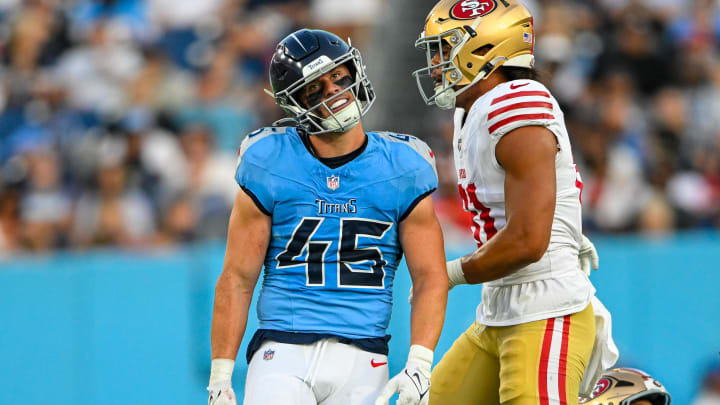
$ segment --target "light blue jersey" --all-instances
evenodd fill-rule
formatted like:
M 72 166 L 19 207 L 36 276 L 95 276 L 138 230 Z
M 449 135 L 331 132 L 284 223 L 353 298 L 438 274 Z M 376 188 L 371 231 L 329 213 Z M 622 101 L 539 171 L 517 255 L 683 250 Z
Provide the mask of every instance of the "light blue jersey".
M 272 234 L 265 260 L 265 275 L 257 307 L 260 329 L 290 332 L 329 334 L 355 339 L 384 337 L 390 320 L 394 274 L 403 255 L 397 226 L 420 200 L 436 189 L 438 184 L 433 154 L 425 143 L 412 136 L 383 132 L 367 132 L 367 146 L 356 158 L 334 169 L 326 166 L 307 150 L 295 128 L 271 127 L 261 129 L 248 135 L 241 145 L 236 180 L 262 211 L 272 217 Z

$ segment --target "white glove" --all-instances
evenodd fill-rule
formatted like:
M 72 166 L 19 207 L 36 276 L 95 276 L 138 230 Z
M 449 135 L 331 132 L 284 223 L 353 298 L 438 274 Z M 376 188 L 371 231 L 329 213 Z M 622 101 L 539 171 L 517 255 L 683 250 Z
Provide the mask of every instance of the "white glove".
M 591 272 L 591 268 L 594 270 L 598 270 L 599 266 L 599 257 L 596 249 L 593 243 L 584 235 L 582 235 L 582 241 L 580 249 L 578 258 L 580 267 L 583 271 L 589 277 Z
M 448 291 L 458 285 L 463 284 L 467 284 L 462 268 L 461 263 L 461 258 L 452 260 L 446 263 L 446 267 L 448 275 L 449 282 L 448 287 Z M 412 305 L 413 295 L 413 287 L 411 286 L 409 293 L 408 299 L 408 303 Z
M 427 405 L 429 398 L 429 394 L 431 370 L 433 358 L 433 351 L 420 345 L 412 345 L 410 348 L 407 362 L 405 368 L 398 374 L 391 379 L 384 387 L 375 401 L 375 405 L 387 405 L 391 397 L 397 392 L 399 395 L 396 405 Z
M 232 373 L 234 368 L 234 360 L 228 359 L 213 359 L 211 365 L 211 371 L 209 385 L 207 389 L 209 393 L 208 405 L 237 405 L 237 400 L 231 384 Z
M 231 385 L 231 381 L 230 380 L 219 382 L 207 387 L 209 394 L 208 405 L 237 405 L 236 395 L 233 390 Z

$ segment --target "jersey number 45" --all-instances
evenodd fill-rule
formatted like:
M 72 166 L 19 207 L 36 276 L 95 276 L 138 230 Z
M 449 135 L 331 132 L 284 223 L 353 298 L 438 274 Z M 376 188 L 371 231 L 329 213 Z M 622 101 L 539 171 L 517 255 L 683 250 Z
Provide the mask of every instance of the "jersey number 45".
M 393 225 L 389 222 L 358 218 L 340 218 L 340 224 L 336 267 L 338 287 L 384 289 L 385 268 L 388 262 L 383 259 L 382 251 L 377 247 L 358 248 L 358 240 L 360 236 L 380 240 Z M 326 256 L 333 241 L 312 240 L 325 218 L 311 217 L 304 217 L 295 229 L 291 238 L 284 251 L 276 256 L 277 268 L 282 268 L 298 266 L 305 266 L 306 280 L 306 286 L 325 286 L 324 266 L 336 263 L 326 263 Z M 305 260 L 298 260 L 304 253 L 306 253 Z

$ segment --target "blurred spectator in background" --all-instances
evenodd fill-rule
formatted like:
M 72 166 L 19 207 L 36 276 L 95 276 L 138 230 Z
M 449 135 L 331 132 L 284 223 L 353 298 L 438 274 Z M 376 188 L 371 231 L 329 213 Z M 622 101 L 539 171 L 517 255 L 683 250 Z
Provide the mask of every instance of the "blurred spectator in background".
M 0 259 L 8 257 L 14 252 L 18 251 L 19 243 L 20 230 L 19 211 L 19 204 L 20 194 L 18 190 L 10 188 L 0 189 Z
M 272 122 L 282 115 L 262 89 L 268 87 L 267 66 L 276 42 L 300 26 L 331 29 L 363 51 L 373 50 L 379 63 L 394 64 L 399 51 L 373 35 L 378 24 L 418 24 L 403 18 L 407 2 L 312 0 L 0 0 L 0 252 L 8 254 L 98 245 L 137 246 L 226 237 L 227 196 L 232 191 L 235 153 L 246 132 L 261 122 Z M 586 0 L 526 0 L 536 17 L 536 66 L 547 73 L 543 80 L 561 103 L 575 150 L 575 160 L 585 183 L 583 195 L 584 228 L 589 232 L 634 232 L 658 238 L 683 229 L 720 228 L 720 4 L 712 0 Z M 375 110 L 380 126 L 403 129 L 409 120 L 426 122 L 416 134 L 436 149 L 440 186 L 434 198 L 448 241 L 465 239 L 467 215 L 459 209 L 456 185 L 443 179 L 454 179 L 454 164 L 445 146 L 451 133 L 430 123 L 435 121 L 417 102 L 417 112 L 406 118 L 395 116 L 390 108 Z M 99 149 L 107 148 L 107 138 L 121 151 L 111 159 Z M 122 222 L 129 217 L 147 222 L 130 226 Z M 424 0 L 412 6 L 430 8 L 434 1 Z M 392 80 L 412 80 L 407 71 Z M 403 46 L 414 55 L 411 38 Z M 98 214 L 87 214 L 90 205 Z M 372 70 L 382 72 L 382 64 Z
M 112 20 L 99 20 L 78 38 L 78 42 L 61 56 L 51 73 L 54 81 L 62 87 L 67 96 L 66 102 L 70 107 L 80 111 L 92 111 L 97 114 L 104 115 L 119 114 L 126 103 L 125 88 L 132 78 L 137 75 L 143 64 L 142 56 L 139 50 L 131 41 L 130 33 L 125 25 Z
M 198 240 L 199 235 L 198 228 L 198 216 L 190 194 L 183 193 L 173 197 L 161 210 L 163 214 L 160 224 L 156 242 L 161 246 L 171 244 L 192 242 Z
M 702 385 L 699 393 L 693 400 L 691 405 L 720 405 L 720 364 L 715 364 L 706 372 L 703 378 Z
M 312 2 L 311 12 L 312 20 L 318 22 L 318 28 L 327 30 L 337 34 L 341 39 L 346 40 L 351 37 L 352 45 L 359 49 L 363 49 L 367 46 L 370 39 L 371 30 L 375 21 L 384 15 L 384 6 L 382 0 L 345 0 L 340 2 L 333 0 L 316 0 Z
M 26 152 L 25 156 L 28 167 L 28 178 L 26 188 L 20 201 L 20 217 L 22 225 L 21 238 L 24 246 L 33 251 L 47 251 L 59 247 L 64 247 L 68 244 L 65 238 L 71 224 L 72 201 L 66 190 L 62 189 L 61 178 L 63 170 L 58 156 L 46 145 L 40 145 Z
M 176 124 L 160 121 L 167 120 L 165 116 L 156 117 L 151 109 L 136 108 L 129 111 L 125 117 L 113 129 L 117 131 L 121 148 L 125 150 L 123 162 L 127 172 L 129 186 L 140 189 L 152 199 L 154 208 L 159 210 L 159 206 L 169 195 L 175 195 L 185 187 L 186 180 L 182 174 L 186 169 L 185 155 L 179 140 L 175 134 L 178 130 Z
M 189 193 L 199 219 L 198 223 L 199 227 L 198 232 L 203 238 L 219 238 L 226 234 L 229 215 L 238 189 L 234 179 L 235 165 L 235 156 L 214 148 L 212 135 L 207 127 L 192 124 L 185 127 L 181 135 L 181 142 L 187 164 L 183 178 L 187 181 L 184 185 L 184 190 Z
M 643 113 L 633 93 L 634 89 L 630 76 L 625 72 L 619 71 L 608 76 L 605 80 L 603 87 L 593 99 L 585 114 L 591 115 L 596 122 L 593 129 L 587 129 L 588 136 L 580 138 L 580 151 L 585 156 L 588 170 L 581 170 L 585 187 L 583 191 L 583 213 L 590 229 L 596 229 L 619 232 L 634 229 L 637 218 L 649 199 L 649 188 L 645 181 L 643 171 L 645 132 L 646 124 Z
M 75 219 L 72 234 L 74 245 L 79 247 L 102 246 L 139 247 L 146 246 L 154 235 L 155 225 L 155 216 L 149 199 L 141 189 L 128 184 L 128 175 L 124 162 L 127 152 L 122 140 L 108 137 L 103 140 L 97 162 L 98 167 L 94 186 L 82 193 L 75 207 Z
M 193 123 L 200 122 L 211 128 L 220 147 L 226 151 L 236 151 L 241 137 L 252 129 L 255 125 L 255 114 L 250 106 L 252 101 L 234 86 L 236 54 L 230 49 L 226 48 L 218 53 L 207 68 L 200 76 L 196 84 L 194 101 L 189 103 L 185 106 L 179 108 L 179 118 L 182 123 Z

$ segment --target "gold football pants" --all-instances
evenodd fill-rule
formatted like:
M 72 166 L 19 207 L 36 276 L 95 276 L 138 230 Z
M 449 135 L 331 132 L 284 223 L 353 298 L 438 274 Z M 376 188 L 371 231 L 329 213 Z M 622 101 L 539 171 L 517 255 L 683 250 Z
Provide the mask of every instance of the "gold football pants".
M 574 405 L 578 403 L 578 392 L 583 373 L 592 352 L 595 335 L 595 326 L 593 308 L 589 305 L 582 311 L 574 314 L 511 326 L 496 327 L 486 326 L 475 322 L 457 339 L 432 372 L 429 405 Z

